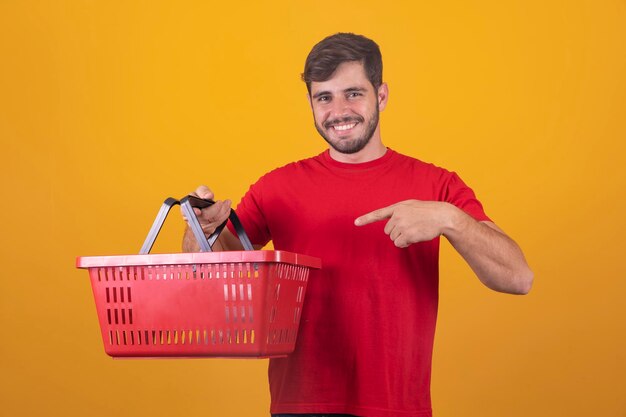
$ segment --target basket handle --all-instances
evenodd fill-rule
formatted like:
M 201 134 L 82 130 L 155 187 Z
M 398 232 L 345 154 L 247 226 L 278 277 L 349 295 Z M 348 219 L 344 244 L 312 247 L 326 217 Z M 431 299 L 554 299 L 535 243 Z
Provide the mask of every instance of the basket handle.
M 169 212 L 174 205 L 181 205 L 182 210 L 189 222 L 190 227 L 199 244 L 201 252 L 211 252 L 213 245 L 226 225 L 228 220 L 224 221 L 207 239 L 193 210 L 194 207 L 202 209 L 215 203 L 211 200 L 206 200 L 193 196 L 189 195 L 179 200 L 170 197 L 166 199 L 162 205 L 139 253 L 144 255 L 149 253 L 158 235 Z M 234 210 L 230 210 L 229 218 L 245 250 L 254 250 L 254 249 L 245 231 Z
M 188 195 L 180 200 L 181 206 L 185 215 L 189 220 L 190 226 L 200 246 L 201 251 L 210 252 L 213 245 L 226 225 L 227 220 L 217 227 L 217 228 L 207 239 L 192 208 L 198 208 L 200 209 L 208 207 L 214 204 L 214 201 L 200 198 L 192 195 Z M 245 231 L 235 211 L 231 208 L 228 220 L 230 220 L 244 249 L 250 251 L 255 250 Z

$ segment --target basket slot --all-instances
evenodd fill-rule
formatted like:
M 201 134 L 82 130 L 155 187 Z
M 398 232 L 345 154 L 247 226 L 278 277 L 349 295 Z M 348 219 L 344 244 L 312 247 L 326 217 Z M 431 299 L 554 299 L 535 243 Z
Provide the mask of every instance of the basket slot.
M 274 306 L 273 306 L 270 312 L 269 322 L 272 323 L 275 321 L 276 316 L 277 312 L 277 308 Z
M 194 344 L 202 344 L 207 345 L 210 343 L 214 345 L 227 344 L 253 344 L 255 341 L 255 334 L 254 329 L 224 329 L 198 330 L 158 330 L 146 331 L 137 330 L 135 336 L 135 332 L 131 330 L 110 330 L 108 333 L 110 345 L 150 345 L 159 346 L 185 344 L 189 345 Z M 273 338 L 277 343 L 286 338 L 286 330 L 279 333 L 275 333 Z
M 280 294 L 280 283 L 278 283 L 275 288 L 274 295 L 275 293 L 275 298 L 278 302 Z
M 214 277 L 213 265 L 208 265 L 204 264 L 206 265 L 202 265 L 202 270 L 204 274 L 203 279 L 213 279 Z
M 116 309 L 118 308 L 113 309 L 107 308 L 107 322 L 110 326 L 114 324 L 117 325 L 121 324 L 124 325 L 128 324 L 133 325 L 133 314 L 132 309 Z
M 115 303 L 132 303 L 132 291 L 131 287 L 105 287 L 105 297 L 106 303 L 112 304 Z
M 297 330 L 288 328 L 283 328 L 279 329 L 272 329 L 268 334 L 267 340 L 267 344 L 275 345 L 276 344 L 280 344 L 293 343 L 297 334 Z
M 300 310 L 299 306 L 298 308 L 297 306 L 294 311 L 294 318 L 293 323 L 296 324 L 299 322 Z
M 205 330 L 169 330 L 165 329 L 148 331 L 149 330 L 108 330 L 108 341 L 110 346 L 164 346 L 162 347 L 177 345 L 206 345 L 210 344 L 217 345 L 251 345 L 255 343 L 255 333 L 254 329 L 212 329 L 209 331 Z M 276 329 L 271 331 L 268 337 L 268 344 L 280 344 L 289 343 L 295 341 L 295 335 L 292 329 Z

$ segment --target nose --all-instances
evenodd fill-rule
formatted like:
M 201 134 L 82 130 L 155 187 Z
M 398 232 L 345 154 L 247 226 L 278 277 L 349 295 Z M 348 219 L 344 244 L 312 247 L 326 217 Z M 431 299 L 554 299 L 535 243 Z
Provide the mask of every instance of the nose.
M 329 116 L 330 117 L 334 118 L 347 116 L 347 115 L 351 114 L 350 103 L 345 97 L 341 96 L 336 98 L 332 101 Z

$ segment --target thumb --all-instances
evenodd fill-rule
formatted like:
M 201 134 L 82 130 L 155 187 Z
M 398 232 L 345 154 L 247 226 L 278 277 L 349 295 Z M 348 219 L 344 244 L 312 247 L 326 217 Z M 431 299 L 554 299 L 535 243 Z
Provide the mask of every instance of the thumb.
M 394 205 L 375 210 L 359 217 L 355 220 L 354 224 L 357 226 L 361 226 L 369 224 L 375 222 L 383 220 L 388 219 L 393 215 L 394 209 Z

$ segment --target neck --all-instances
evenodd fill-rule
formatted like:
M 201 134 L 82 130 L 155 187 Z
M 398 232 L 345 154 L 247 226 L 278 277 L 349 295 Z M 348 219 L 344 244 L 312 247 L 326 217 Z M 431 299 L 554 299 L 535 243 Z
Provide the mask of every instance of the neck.
M 382 142 L 380 134 L 380 126 L 378 126 L 372 137 L 366 146 L 358 152 L 350 154 L 341 153 L 330 146 L 329 150 L 331 158 L 339 162 L 346 163 L 363 163 L 378 159 L 386 153 L 387 149 Z
M 353 163 L 353 164 L 369 162 L 370 161 L 375 160 L 381 157 L 386 153 L 387 149 L 381 142 L 376 148 L 370 149 L 366 152 L 365 148 L 357 153 L 351 154 L 345 154 L 337 151 L 331 147 L 329 149 L 330 157 L 335 160 L 339 162 L 346 163 Z

